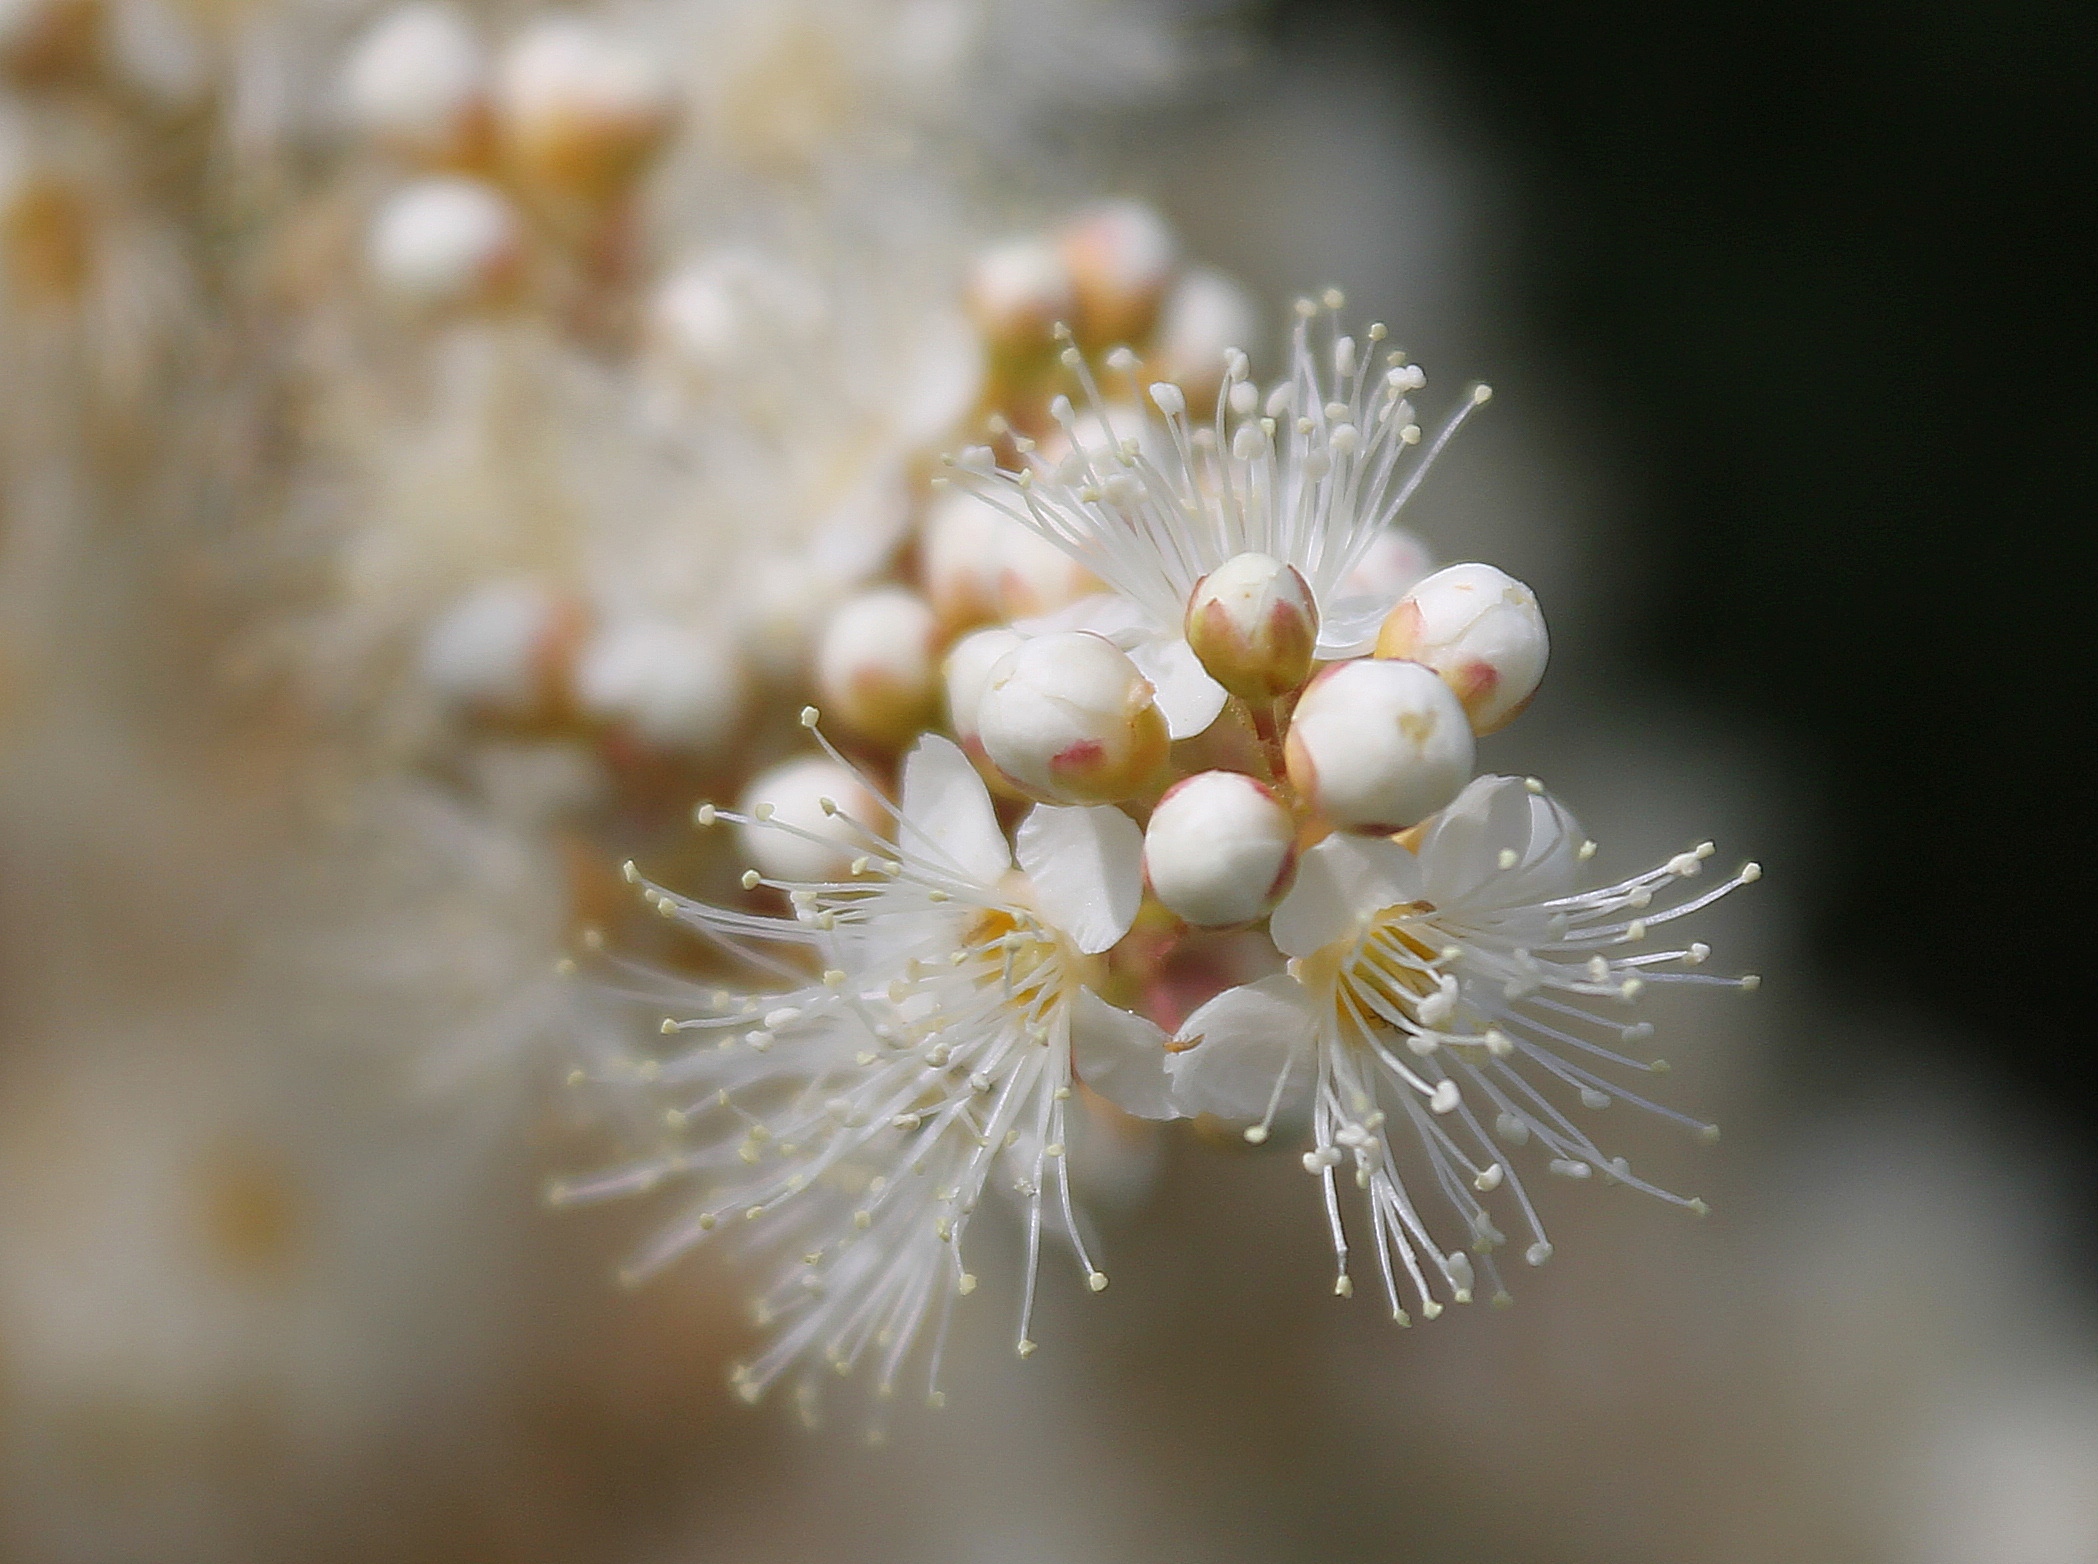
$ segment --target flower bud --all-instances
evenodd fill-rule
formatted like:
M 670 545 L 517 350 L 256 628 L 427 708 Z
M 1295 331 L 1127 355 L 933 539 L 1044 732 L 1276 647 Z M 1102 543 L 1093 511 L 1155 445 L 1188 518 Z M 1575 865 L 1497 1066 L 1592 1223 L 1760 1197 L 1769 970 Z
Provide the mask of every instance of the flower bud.
M 419 662 L 423 680 L 446 704 L 469 712 L 511 718 L 529 717 L 544 710 L 563 693 L 581 625 L 573 606 L 536 581 L 511 579 L 487 583 L 464 594 L 434 620 L 424 636 Z
M 1230 351 L 1254 345 L 1261 321 L 1251 298 L 1238 283 L 1218 272 L 1198 268 L 1184 275 L 1164 300 L 1154 338 L 1152 359 L 1159 377 L 1182 385 L 1192 406 L 1213 399 L 1224 376 Z
M 849 879 L 851 863 L 868 852 L 866 828 L 878 829 L 888 816 L 879 799 L 846 768 L 823 756 L 806 756 L 771 767 L 749 784 L 739 804 L 739 812 L 754 820 L 762 813 L 767 819 L 738 827 L 738 842 L 755 867 L 771 878 L 809 883 Z M 822 808 L 826 798 L 835 806 L 835 813 Z
M 1057 237 L 1057 251 L 1072 282 L 1077 307 L 1074 328 L 1083 341 L 1100 345 L 1122 342 L 1141 336 L 1151 328 L 1177 263 L 1177 243 L 1169 225 L 1152 207 L 1134 200 L 1115 200 L 1090 207 L 1066 224 Z
M 1077 301 L 1071 274 L 1055 246 L 1038 236 L 1025 236 L 993 245 L 979 253 L 970 267 L 965 296 L 969 313 L 994 351 L 1008 354 L 1048 344 L 1052 327 L 1074 314 Z
M 555 16 L 536 22 L 513 42 L 501 62 L 497 86 L 497 120 L 507 156 L 522 179 L 546 191 L 593 201 L 615 195 L 637 174 L 667 134 L 675 110 L 671 81 L 651 56 L 572 17 Z
M 742 671 L 727 648 L 704 633 L 655 619 L 635 619 L 613 624 L 588 640 L 581 651 L 575 675 L 577 703 L 586 714 L 600 721 L 624 723 L 644 740 L 667 749 L 701 752 L 727 740 L 739 717 L 744 692 Z
M 483 153 L 489 132 L 488 71 L 483 49 L 464 18 L 446 5 L 419 2 L 396 9 L 377 22 L 358 43 L 344 70 L 341 91 L 345 116 L 354 129 L 406 157 L 433 163 L 470 163 Z
M 388 294 L 409 305 L 432 307 L 489 302 L 501 297 L 519 278 L 523 263 L 522 232 L 510 204 L 494 188 L 475 180 L 446 176 L 419 180 L 392 195 L 374 217 L 367 244 L 367 259 L 373 277 Z
M 1167 726 L 1153 699 L 1153 689 L 1126 655 L 1101 636 L 1077 631 L 1034 636 L 1006 653 L 992 669 L 977 711 L 978 732 L 987 757 L 1014 785 L 1037 799 L 1063 804 L 1111 803 L 1136 795 L 1164 763 L 1168 747 Z
M 1439 673 L 1460 700 L 1476 733 L 1485 735 L 1509 724 L 1529 702 L 1541 680 L 1548 660 L 1548 635 L 1535 596 L 1525 585 L 1490 565 L 1455 564 L 1420 581 L 1394 608 L 1380 631 L 1374 655 L 1424 664 Z
M 1197 583 L 1190 597 L 1185 624 L 1186 638 L 1207 672 L 1228 691 L 1246 700 L 1265 701 L 1297 689 L 1309 675 L 1320 628 L 1317 603 L 1297 569 L 1262 553 L 1242 553 L 1230 559 Z
M 1284 750 L 1289 779 L 1302 798 L 1339 828 L 1391 832 L 1407 828 L 1450 803 L 1471 776 L 1474 740 L 1463 709 L 1447 686 L 1430 670 L 1412 662 L 1356 660 L 1330 666 L 1308 685 L 1294 712 Z
M 978 710 L 996 662 L 1022 643 L 1026 637 L 1011 629 L 998 627 L 979 630 L 962 637 L 949 650 L 945 658 L 943 679 L 950 727 L 964 750 L 974 759 L 984 758 L 978 726 Z
M 1242 773 L 1218 770 L 1192 776 L 1170 787 L 1155 807 L 1146 832 L 1143 863 L 1147 881 L 1160 903 L 1192 925 L 1216 927 L 1248 922 L 1265 914 L 1287 891 L 1295 872 L 1295 824 L 1289 811 L 1269 788 Z
M 920 596 L 902 588 L 880 588 L 849 598 L 834 612 L 819 641 L 816 656 L 816 682 L 823 709 L 856 732 L 881 742 L 901 743 L 929 725 L 938 705 L 937 622 L 930 605 Z
M 935 501 L 923 524 L 922 555 L 925 586 L 943 623 L 951 628 L 1046 614 L 1100 589 L 1096 578 L 1062 550 L 971 492 L 951 488 Z

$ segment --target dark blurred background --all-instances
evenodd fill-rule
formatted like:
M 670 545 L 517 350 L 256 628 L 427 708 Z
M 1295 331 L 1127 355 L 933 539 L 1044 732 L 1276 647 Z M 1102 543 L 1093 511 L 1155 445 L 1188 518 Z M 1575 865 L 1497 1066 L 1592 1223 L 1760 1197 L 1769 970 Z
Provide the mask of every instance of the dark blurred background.
M 1617 654 L 1776 741 L 1820 821 L 1828 861 L 1801 867 L 1815 978 L 1844 1002 L 1941 1016 L 1947 1062 L 2008 1108 L 2046 1115 L 2064 1148 L 2083 1137 L 2092 1101 L 2088 867 L 2098 852 L 2088 750 L 2093 728 L 2094 391 L 2092 191 L 2098 184 L 2098 9 L 2040 0 L 1702 6 L 1564 0 L 1410 0 L 1356 4 L 1290 0 L 1273 23 L 1278 45 L 1341 26 L 1422 62 L 1467 97 L 1512 185 L 1500 290 L 1518 316 L 1506 324 L 1578 364 L 1591 401 L 1582 416 L 1608 439 L 1627 479 L 1614 525 L 1648 611 L 1617 624 Z M 1791 1072 L 1845 1070 L 1863 1088 L 1871 1061 L 1829 1059 L 1812 1036 L 1792 1039 Z M 2087 1163 L 2075 1179 L 2088 1234 L 2098 1194 Z

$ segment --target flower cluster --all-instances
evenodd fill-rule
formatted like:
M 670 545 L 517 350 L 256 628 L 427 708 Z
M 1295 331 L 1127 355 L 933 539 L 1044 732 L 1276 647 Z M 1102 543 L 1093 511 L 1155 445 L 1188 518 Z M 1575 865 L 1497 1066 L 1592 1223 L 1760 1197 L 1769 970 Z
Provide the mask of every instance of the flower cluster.
M 1139 350 L 1106 350 L 1107 391 L 1071 329 L 1051 337 L 1083 400 L 1056 394 L 991 419 L 991 441 L 955 457 L 916 556 L 916 586 L 888 585 L 841 609 L 825 634 L 817 675 L 870 764 L 903 751 L 898 798 L 802 717 L 823 750 L 762 776 L 735 811 L 700 806 L 701 825 L 733 824 L 750 858 L 744 907 L 691 900 L 646 881 L 649 904 L 694 931 L 740 976 L 727 986 L 652 991 L 674 1044 L 611 1074 L 668 1095 L 663 1147 L 620 1171 L 562 1187 L 569 1200 L 676 1182 L 693 1190 L 687 1213 L 642 1258 L 648 1271 L 724 1225 L 792 1258 L 759 1309 L 774 1335 L 737 1382 L 753 1398 L 784 1373 L 873 1362 L 882 1393 L 925 1340 L 933 1394 L 949 1307 L 976 1287 L 963 1242 L 983 1200 L 1016 1192 L 1028 1242 L 1017 1346 L 1025 1356 L 1044 1224 L 1062 1232 L 1094 1290 L 1106 1286 L 1072 1195 L 1072 1126 L 1084 1114 L 1223 1120 L 1259 1146 L 1287 1131 L 1319 1186 L 1342 1295 L 1351 1294 L 1351 1234 L 1365 1224 L 1390 1312 L 1400 1323 L 1504 1290 L 1496 1256 L 1511 1238 L 1533 1266 L 1553 1251 L 1529 1179 L 1536 1172 L 1625 1184 L 1701 1214 L 1703 1204 L 1650 1183 L 1591 1126 L 1619 1101 L 1709 1135 L 1713 1131 L 1625 1085 L 1666 1067 L 1645 1054 L 1639 997 L 1656 985 L 1755 986 L 1701 971 L 1709 948 L 1664 933 L 1760 872 L 1700 887 L 1710 843 L 1611 885 L 1583 887 L 1594 846 L 1537 780 L 1476 774 L 1475 743 L 1522 712 L 1546 670 L 1546 625 L 1530 590 L 1484 563 L 1434 569 L 1395 518 L 1485 388 L 1424 442 L 1412 402 L 1426 380 L 1372 325 L 1360 340 L 1339 331 L 1334 294 L 1299 307 L 1284 378 L 1262 387 L 1241 350 L 1220 351 L 1207 378 L 1153 379 Z M 1000 575 L 1014 559 L 1056 591 L 1006 590 Z M 951 738 L 927 729 L 941 697 Z M 1198 384 L 1214 412 L 1190 416 Z

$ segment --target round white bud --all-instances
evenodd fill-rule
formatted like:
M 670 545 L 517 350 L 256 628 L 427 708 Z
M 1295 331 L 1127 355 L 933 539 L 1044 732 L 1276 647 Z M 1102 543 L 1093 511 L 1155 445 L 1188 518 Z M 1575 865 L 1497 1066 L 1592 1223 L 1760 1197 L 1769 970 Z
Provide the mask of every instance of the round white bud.
M 1077 319 L 1072 323 L 1082 340 L 1102 345 L 1127 341 L 1141 336 L 1151 328 L 1178 261 L 1178 245 L 1169 224 L 1153 207 L 1139 201 L 1124 199 L 1099 203 L 1074 216 L 1058 233 L 1057 248 L 1075 291 Z
M 970 314 L 992 349 L 1009 352 L 1042 346 L 1049 341 L 1052 326 L 1073 316 L 1077 302 L 1073 279 L 1056 246 L 1040 236 L 1024 236 L 986 247 L 972 261 L 965 286 L 965 299 Z
M 823 756 L 807 756 L 778 764 L 757 776 L 739 801 L 739 812 L 753 822 L 738 825 L 738 841 L 751 862 L 766 876 L 779 880 L 821 883 L 849 879 L 851 863 L 870 852 L 865 829 L 879 829 L 888 816 L 883 804 L 850 770 Z M 823 809 L 826 798 L 836 807 L 834 812 Z
M 1253 346 L 1260 328 L 1260 313 L 1244 288 L 1222 273 L 1199 268 L 1184 275 L 1165 298 L 1154 336 L 1153 361 L 1160 376 L 1183 385 L 1193 403 L 1213 398 L 1225 373 L 1228 353 Z
M 663 140 L 674 115 L 675 95 L 668 75 L 651 55 L 571 16 L 551 16 L 536 22 L 514 40 L 499 64 L 496 92 L 497 122 L 508 158 L 526 182 L 565 195 L 597 200 L 616 193 L 632 180 Z
M 1025 638 L 1018 632 L 1001 626 L 974 631 L 957 640 L 946 654 L 943 676 L 949 724 L 959 743 L 974 758 L 982 758 L 982 746 L 977 724 L 977 712 L 994 666 L 1005 654 L 1019 646 Z
M 702 751 L 724 742 L 731 734 L 741 713 L 744 690 L 742 671 L 730 650 L 706 634 L 660 620 L 643 618 L 623 621 L 607 627 L 586 641 L 579 657 L 575 677 L 577 703 L 586 714 L 600 721 L 624 723 L 645 741 L 671 750 Z
M 1319 631 L 1319 610 L 1310 589 L 1297 569 L 1263 553 L 1243 553 L 1231 558 L 1197 583 L 1189 598 L 1185 622 L 1185 638 L 1212 678 L 1229 692 L 1246 700 L 1266 701 L 1299 688 L 1310 674 Z
M 1155 807 L 1145 834 L 1143 862 L 1146 879 L 1159 902 L 1188 923 L 1208 928 L 1246 923 L 1265 914 L 1287 891 L 1296 871 L 1295 824 L 1287 807 L 1265 785 L 1241 773 L 1218 770 L 1190 776 L 1170 788 Z
M 417 181 L 394 193 L 375 214 L 366 245 L 371 274 L 386 292 L 405 303 L 426 307 L 484 302 L 497 298 L 519 278 L 523 262 L 522 233 L 514 211 L 503 196 L 484 182 L 444 175 Z
M 1466 563 L 1448 567 L 1417 583 L 1389 614 L 1378 636 L 1375 656 L 1418 662 L 1438 672 L 1463 704 L 1474 731 L 1482 736 L 1507 725 L 1524 709 L 1540 684 L 1548 661 L 1549 638 L 1536 598 L 1527 586 L 1488 564 Z
M 1356 660 L 1331 665 L 1308 685 L 1294 712 L 1285 745 L 1286 773 L 1302 798 L 1339 828 L 1392 832 L 1412 826 L 1454 800 L 1471 775 L 1474 740 L 1463 709 L 1446 684 L 1429 669 L 1411 662 Z
M 429 625 L 420 648 L 419 667 L 423 680 L 446 704 L 463 710 L 513 718 L 529 716 L 542 709 L 563 690 L 579 627 L 573 608 L 539 581 L 508 579 L 485 584 L 462 595 Z
M 816 683 L 821 706 L 846 726 L 867 737 L 890 743 L 902 742 L 924 729 L 934 717 L 940 692 L 937 654 L 938 624 L 931 606 L 919 594 L 890 586 L 862 593 L 845 600 L 826 623 L 816 651 Z
M 977 728 L 987 759 L 1014 785 L 1035 799 L 1062 804 L 1112 803 L 1137 795 L 1165 761 L 1169 742 L 1165 722 L 1153 699 L 1153 688 L 1125 654 L 1100 635 L 1075 631 L 1034 636 L 1006 653 L 993 667 L 977 708 Z
M 942 493 L 929 510 L 922 527 L 921 559 L 925 587 L 943 623 L 951 629 L 997 620 L 1008 620 L 1046 614 L 1100 589 L 1096 579 L 1065 552 L 975 494 L 955 487 Z
M 353 129 L 407 156 L 434 161 L 463 160 L 482 150 L 488 127 L 488 68 L 482 45 L 463 16 L 447 4 L 415 3 L 394 10 L 371 27 L 352 51 L 340 82 L 343 111 Z
M 1395 526 L 1382 529 L 1359 561 L 1341 581 L 1336 598 L 1367 597 L 1393 604 L 1434 569 L 1433 555 L 1422 540 L 1404 529 Z

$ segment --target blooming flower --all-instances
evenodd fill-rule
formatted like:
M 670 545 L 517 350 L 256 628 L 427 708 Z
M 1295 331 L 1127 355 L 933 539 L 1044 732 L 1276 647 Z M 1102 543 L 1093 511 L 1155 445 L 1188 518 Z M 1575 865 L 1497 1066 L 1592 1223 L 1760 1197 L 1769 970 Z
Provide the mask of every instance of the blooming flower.
M 1106 583 L 1122 604 L 1089 606 L 1059 625 L 1115 636 L 1154 684 L 1175 739 L 1203 731 L 1221 710 L 1226 695 L 1186 644 L 1184 629 L 1190 594 L 1213 571 L 1241 554 L 1263 554 L 1298 571 L 1320 611 L 1317 656 L 1330 660 L 1367 653 L 1397 596 L 1352 591 L 1349 578 L 1389 528 L 1449 439 L 1490 392 L 1477 386 L 1426 451 L 1408 460 L 1421 435 L 1408 395 L 1426 383 L 1422 372 L 1393 351 L 1376 361 L 1387 330 L 1372 324 L 1363 345 L 1335 329 L 1315 347 L 1311 327 L 1322 307 L 1300 303 L 1287 376 L 1262 396 L 1243 353 L 1230 353 L 1211 422 L 1191 421 L 1182 389 L 1167 382 L 1148 387 L 1155 417 L 1133 407 L 1111 410 L 1077 348 L 1067 346 L 1062 359 L 1079 377 L 1088 406 L 1086 417 L 1060 396 L 1051 409 L 1063 432 L 1053 453 L 1017 439 L 1026 467 L 1001 469 L 988 448 L 975 447 L 955 460 L 954 478 L 1058 545 Z M 1120 349 L 1107 359 L 1111 369 L 1134 375 L 1136 356 Z M 1340 308 L 1341 296 L 1328 292 L 1324 309 Z
M 688 1210 L 638 1258 L 635 1276 L 659 1268 L 725 1221 L 764 1223 L 763 1237 L 793 1255 L 757 1305 L 774 1338 L 735 1381 L 751 1400 L 789 1368 L 827 1362 L 843 1374 L 870 1360 L 885 1395 L 931 1325 L 927 1387 L 937 1403 L 940 1348 L 952 1302 L 976 1287 L 962 1256 L 967 1226 L 1000 1168 L 1024 1204 L 1028 1239 L 1018 1351 L 1033 1351 L 1029 1327 L 1044 1219 L 1062 1226 L 1094 1291 L 1107 1285 L 1079 1233 L 1065 1151 L 1069 1104 L 1080 1077 L 1141 1115 L 1168 1117 L 1162 1031 L 1099 998 L 1100 955 L 1124 935 L 1140 901 L 1138 828 L 1114 808 L 1035 808 L 1017 830 L 1018 868 L 977 772 L 952 742 L 928 735 L 908 755 L 893 832 L 861 831 L 865 851 L 838 882 L 744 878 L 787 896 L 791 918 L 742 912 L 649 890 L 656 907 L 775 981 L 766 989 L 710 994 L 698 1015 L 663 1023 L 666 1034 L 706 1038 L 705 1046 L 642 1064 L 640 1074 L 671 1094 L 669 1150 L 559 1192 L 573 1200 L 648 1189 L 673 1176 L 700 1186 Z M 703 806 L 699 818 L 798 832 L 763 809 L 754 820 Z M 821 977 L 805 981 L 800 955 L 821 963 Z
M 1405 1323 L 1394 1256 L 1430 1319 L 1442 1311 L 1425 1271 L 1434 1270 L 1455 1302 L 1470 1301 L 1475 1281 L 1471 1256 L 1442 1242 L 1402 1177 L 1389 1122 L 1403 1116 L 1418 1144 L 1417 1165 L 1457 1213 L 1499 1296 L 1491 1251 L 1505 1240 L 1484 1198 L 1505 1184 L 1529 1233 L 1526 1260 L 1540 1265 L 1552 1252 L 1530 1196 L 1503 1150 L 1539 1144 L 1552 1172 L 1578 1179 L 1597 1173 L 1701 1213 L 1704 1205 L 1654 1186 L 1598 1147 L 1566 1101 L 1597 1112 L 1619 1098 L 1710 1134 L 1712 1129 L 1622 1089 L 1601 1070 L 1653 1073 L 1665 1067 L 1620 1053 L 1652 1032 L 1608 1013 L 1657 983 L 1752 987 L 1756 981 L 1698 974 L 1709 947 L 1646 948 L 1649 931 L 1705 907 L 1761 873 L 1754 864 L 1702 894 L 1669 903 L 1667 896 L 1699 873 L 1710 843 L 1604 889 L 1576 891 L 1577 867 L 1593 852 L 1566 810 L 1533 782 L 1479 777 L 1423 831 L 1417 852 L 1389 838 L 1333 834 L 1309 850 L 1269 926 L 1277 947 L 1292 959 L 1288 973 L 1222 993 L 1185 1022 L 1169 1067 L 1177 1107 L 1255 1122 L 1246 1137 L 1261 1142 L 1285 1104 L 1309 1094 L 1313 1144 L 1304 1166 L 1321 1178 L 1339 1269 L 1336 1291 L 1353 1291 L 1335 1170 L 1349 1161 L 1368 1204 L 1380 1268 L 1394 1317 Z

